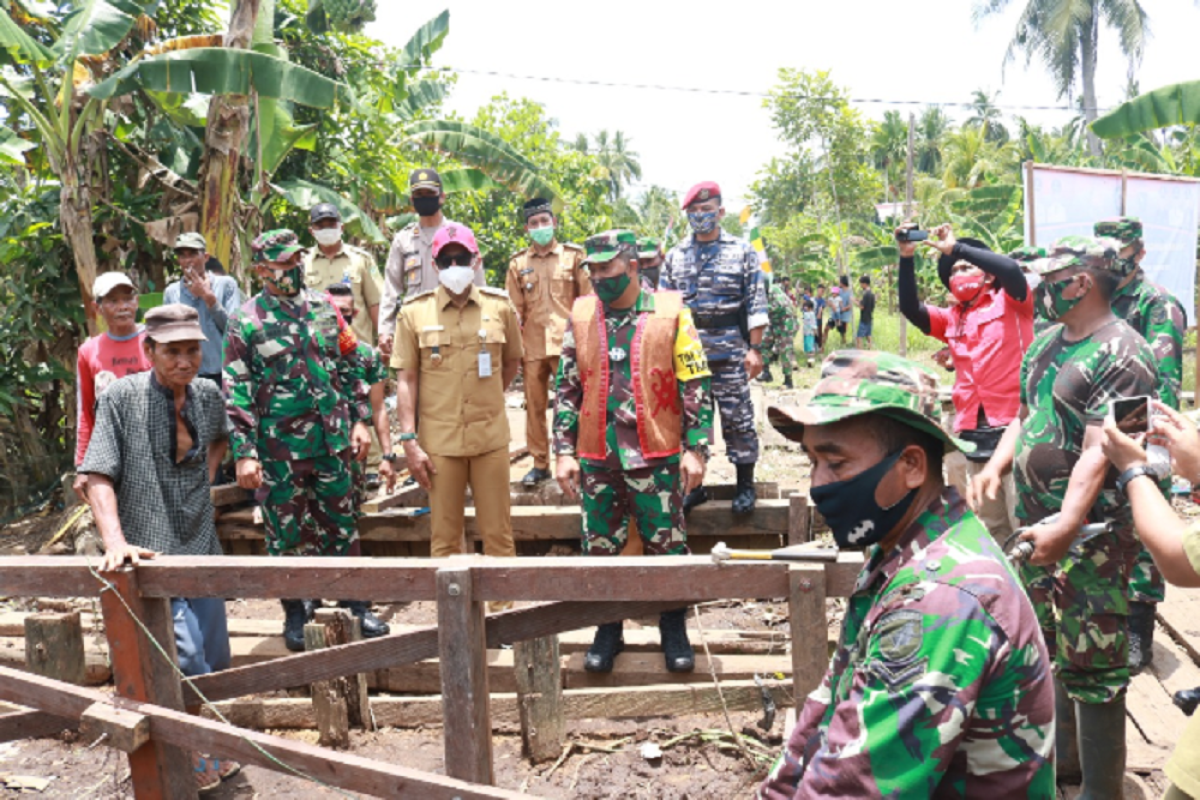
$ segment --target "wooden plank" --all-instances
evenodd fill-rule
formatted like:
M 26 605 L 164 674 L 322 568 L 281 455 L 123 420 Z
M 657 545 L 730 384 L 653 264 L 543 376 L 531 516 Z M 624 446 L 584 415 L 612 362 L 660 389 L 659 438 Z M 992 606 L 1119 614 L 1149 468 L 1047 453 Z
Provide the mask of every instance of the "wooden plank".
M 363 514 L 373 514 L 390 509 L 404 506 L 415 507 L 428 506 L 428 494 L 416 484 L 399 489 L 395 494 L 389 495 L 383 494 L 363 504 L 362 508 Z M 509 450 L 510 463 L 524 457 L 528 454 L 528 447 L 523 443 L 512 443 Z M 394 466 L 397 471 L 406 470 L 407 460 L 404 454 L 400 454 Z
M 1149 670 L 1161 683 L 1166 692 L 1173 696 L 1177 691 L 1200 687 L 1200 669 L 1178 643 L 1173 640 L 1166 630 L 1160 627 L 1154 639 L 1153 650 L 1153 658 Z
M 476 785 L 435 774 L 364 758 L 346 753 L 336 753 L 311 745 L 227 725 L 180 711 L 142 703 L 131 703 L 128 710 L 150 717 L 153 737 L 174 747 L 203 752 L 214 752 L 243 763 L 290 774 L 294 771 L 346 791 L 381 797 L 418 797 L 427 800 L 531 800 L 529 795 L 493 787 Z M 107 700 L 103 693 L 0 667 L 0 699 L 31 704 L 67 717 L 78 718 L 91 704 Z M 194 780 L 188 793 L 179 796 L 195 797 Z M 189 759 L 180 763 L 190 771 L 190 763 Z
M 97 741 L 103 736 L 103 744 L 128 754 L 136 751 L 148 742 L 150 737 L 149 718 L 109 702 L 100 702 L 94 704 L 85 711 L 80 719 L 80 734 L 90 741 Z
M 553 635 L 515 643 L 513 647 L 514 670 L 524 756 L 535 763 L 557 758 L 561 754 L 565 729 L 562 705 L 562 693 L 563 689 L 558 638 Z
M 722 712 L 721 696 L 710 683 L 569 689 L 563 691 L 563 715 L 568 720 L 664 717 Z M 215 704 L 215 708 L 234 725 L 254 729 L 314 729 L 315 721 L 311 704 L 305 697 L 230 700 Z M 442 697 L 436 695 L 427 697 L 375 697 L 373 709 L 380 726 L 410 728 L 442 724 Z M 722 681 L 721 688 L 725 703 L 730 711 L 755 711 L 763 709 L 761 691 L 753 680 Z M 518 700 L 516 693 L 492 693 L 491 708 L 494 727 L 512 728 L 519 724 Z M 784 682 L 766 687 L 777 707 L 787 707 L 791 701 L 790 683 Z M 213 712 L 206 708 L 203 715 L 212 718 Z
M 823 679 L 828 663 L 828 634 L 826 614 L 824 569 L 821 565 L 803 563 L 789 565 L 789 616 L 791 640 L 791 656 L 796 709 L 798 713 L 810 693 L 818 688 Z
M 319 734 L 318 742 L 321 746 L 339 749 L 348 749 L 350 744 L 349 729 L 349 714 L 347 704 L 348 687 L 344 678 L 339 677 L 326 680 L 314 681 L 310 686 L 310 692 Z M 304 625 L 304 642 L 306 651 L 318 651 L 327 648 L 326 627 L 323 622 L 313 622 Z
M 812 534 L 810 526 L 811 516 L 807 496 L 800 493 L 795 493 L 788 499 L 789 505 L 787 543 L 790 546 L 801 544 L 811 540 Z
M 1157 618 L 1194 661 L 1200 662 L 1200 596 L 1200 590 L 1171 587 L 1167 593 L 1165 602 L 1157 604 Z
M 108 683 L 112 677 L 112 671 L 108 658 L 106 645 L 98 647 L 89 642 L 85 644 L 85 668 L 84 685 L 96 686 Z M 27 671 L 25 652 L 25 641 L 23 637 L 2 637 L 0 641 L 0 665 Z
M 252 501 L 254 497 L 253 492 L 243 489 L 235 483 L 230 483 L 211 487 L 210 494 L 212 505 L 216 508 Z
M 80 685 L 86 683 L 86 663 L 82 625 L 79 611 L 64 613 L 40 613 L 28 615 L 24 621 L 26 666 L 31 672 L 48 677 Z
M 578 653 L 565 657 L 567 664 L 564 676 L 566 688 L 637 686 L 668 683 L 682 684 L 711 682 L 709 657 L 697 652 L 695 670 L 691 673 L 667 673 L 662 653 L 623 653 L 617 656 L 612 673 L 589 673 L 583 669 L 584 653 Z M 755 675 L 786 673 L 790 664 L 787 656 L 729 656 L 712 656 L 712 666 L 721 680 L 752 680 Z
M 1127 694 L 1127 713 L 1150 744 L 1169 749 L 1177 742 L 1189 720 L 1172 702 L 1171 697 L 1152 673 L 1144 671 L 1132 677 Z
M 0 715 L 0 743 L 23 739 L 30 739 L 56 735 L 65 730 L 74 728 L 76 724 L 67 719 L 31 709 L 25 709 Z
M 477 783 L 494 784 L 494 776 L 490 717 L 484 603 L 474 593 L 472 568 L 461 566 L 442 569 L 437 572 L 438 630 L 444 717 L 445 767 L 448 775 Z
M 345 608 L 321 608 L 315 612 L 315 622 L 325 624 L 325 638 L 327 646 L 339 646 L 363 640 L 360 620 Z M 366 730 L 376 730 L 371 718 L 367 679 L 365 673 L 360 672 L 339 678 L 345 682 L 345 696 L 349 725 Z
M 182 712 L 184 707 L 180 683 L 175 672 L 177 661 L 171 608 L 168 600 L 142 597 L 139 590 L 139 575 L 130 567 L 107 574 L 112 590 L 101 593 L 101 606 L 112 660 L 116 693 L 125 700 L 152 704 Z M 170 800 L 196 795 L 190 752 L 156 737 L 127 755 L 135 796 L 140 800 Z
M 80 556 L 57 556 L 23 555 L 19 556 L 0 556 L 0 591 L 6 597 L 35 597 L 46 598 L 69 597 L 96 597 L 103 585 L 90 573 L 87 558 Z

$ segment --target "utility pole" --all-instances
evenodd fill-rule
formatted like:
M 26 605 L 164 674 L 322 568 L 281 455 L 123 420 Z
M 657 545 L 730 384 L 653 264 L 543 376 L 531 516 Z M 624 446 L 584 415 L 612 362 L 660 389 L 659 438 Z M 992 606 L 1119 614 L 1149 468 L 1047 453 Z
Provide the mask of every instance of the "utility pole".
M 906 221 L 912 212 L 914 196 L 913 176 L 914 148 L 914 114 L 910 112 L 908 127 L 908 136 L 906 160 L 906 191 L 905 214 Z M 907 346 L 907 319 L 901 314 L 899 322 L 899 355 L 906 356 Z M 898 262 L 896 268 L 898 274 Z

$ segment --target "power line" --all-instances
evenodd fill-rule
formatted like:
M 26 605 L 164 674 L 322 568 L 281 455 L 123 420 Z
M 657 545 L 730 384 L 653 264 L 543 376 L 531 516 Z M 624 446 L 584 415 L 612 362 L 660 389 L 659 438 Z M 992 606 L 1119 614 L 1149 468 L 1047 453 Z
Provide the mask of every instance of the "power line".
M 944 108 L 970 108 L 975 105 L 969 101 L 945 101 L 903 100 L 883 98 L 864 98 L 816 97 L 794 94 L 774 94 L 769 92 L 705 87 L 694 87 L 641 83 L 629 83 L 567 78 L 552 76 L 523 75 L 492 70 L 482 70 L 444 66 L 434 68 L 450 72 L 488 77 L 594 87 L 644 90 L 756 98 L 763 99 L 782 96 L 791 96 L 814 100 L 837 101 L 844 100 L 856 104 L 907 106 L 930 106 Z M 993 108 L 1009 111 L 1052 111 L 1080 113 L 1090 110 L 1101 112 L 1109 111 L 1110 107 L 1099 107 L 1092 109 L 1074 106 L 999 104 Z

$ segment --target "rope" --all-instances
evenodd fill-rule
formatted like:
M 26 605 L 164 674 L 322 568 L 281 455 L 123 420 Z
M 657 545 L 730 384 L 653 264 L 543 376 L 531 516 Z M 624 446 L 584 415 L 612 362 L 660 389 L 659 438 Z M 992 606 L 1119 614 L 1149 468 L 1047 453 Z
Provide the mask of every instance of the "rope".
M 102 584 L 101 595 L 109 591 L 117 598 L 133 620 L 150 642 L 155 650 L 179 677 L 182 683 L 191 685 L 190 679 L 182 671 L 176 662 L 137 615 L 114 585 L 96 570 L 90 557 L 86 557 L 89 572 Z M 281 769 L 295 776 L 319 785 L 351 800 L 360 800 L 357 796 L 339 788 L 326 783 L 286 763 L 249 738 L 239 734 L 239 738 Z M 224 724 L 236 728 L 193 684 L 192 688 L 201 699 L 203 707 L 207 708 Z

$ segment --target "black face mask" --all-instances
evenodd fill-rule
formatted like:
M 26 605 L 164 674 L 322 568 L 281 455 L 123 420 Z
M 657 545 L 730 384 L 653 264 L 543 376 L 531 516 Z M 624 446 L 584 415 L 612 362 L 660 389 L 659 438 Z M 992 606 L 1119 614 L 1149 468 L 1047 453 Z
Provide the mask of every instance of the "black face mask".
M 839 549 L 861 550 L 882 540 L 903 517 L 916 497 L 917 490 L 913 489 L 889 508 L 880 507 L 875 498 L 876 489 L 884 476 L 894 467 L 903 451 L 899 450 L 852 478 L 810 489 L 810 496 L 829 526 Z
M 412 203 L 417 214 L 422 217 L 427 217 L 435 215 L 441 208 L 441 200 L 440 196 L 421 196 L 412 198 Z

